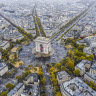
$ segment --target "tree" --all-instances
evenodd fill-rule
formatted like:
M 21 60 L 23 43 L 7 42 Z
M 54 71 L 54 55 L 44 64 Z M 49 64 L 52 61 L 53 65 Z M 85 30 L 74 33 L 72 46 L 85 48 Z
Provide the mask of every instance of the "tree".
M 41 79 L 42 84 L 44 84 L 45 86 L 46 82 L 46 81 L 44 77 Z
M 54 78 L 55 78 L 55 75 L 52 71 L 51 77 Z
M 58 82 L 56 78 L 52 78 L 51 80 L 54 86 L 55 86 L 59 83 Z
M 46 96 L 45 92 L 42 92 L 41 94 L 40 92 L 40 96 Z
M 62 66 L 61 68 L 62 70 L 66 70 L 66 67 Z
M 15 77 L 17 78 L 16 79 L 19 81 L 23 80 L 22 79 L 22 76 L 20 75 Z
M 74 57 L 74 51 L 71 50 L 67 52 L 67 54 L 70 58 Z
M 24 35 L 28 38 L 32 40 L 33 40 L 33 35 L 31 33 L 27 33 L 24 29 L 19 26 L 17 26 L 18 31 L 23 35 Z
M 56 63 L 55 66 L 56 68 L 60 69 L 61 68 L 61 64 L 60 63 Z
M 79 58 L 82 60 L 86 59 L 86 57 L 82 56 Z
M 9 91 L 3 91 L 0 95 L 1 96 L 7 96 L 8 92 Z
M 92 81 L 89 81 L 89 85 L 92 89 L 95 85 L 96 84 Z
M 54 70 L 53 66 L 52 66 L 49 71 L 49 73 L 54 71 Z
M 11 73 L 9 72 L 6 73 L 8 74 L 6 75 L 11 76 Z
M 67 65 L 66 63 L 67 68 L 71 70 L 72 72 L 74 69 L 74 64 L 73 59 L 72 61 L 69 57 L 67 60 Z
M 26 76 L 30 74 L 32 72 L 29 70 L 27 70 L 25 74 Z
M 41 68 L 38 73 L 39 76 L 42 77 L 43 77 L 43 73 Z
M 74 75 L 79 76 L 80 76 L 80 71 L 81 70 L 78 69 L 74 70 L 73 74 L 74 72 Z
M 71 75 L 72 75 L 72 71 L 68 70 L 66 70 L 67 73 Z
M 14 54 L 15 59 L 19 58 L 18 57 L 17 53 Z
M 94 59 L 94 55 L 92 54 L 86 57 L 88 59 L 86 60 L 92 61 Z
M 77 47 L 76 44 L 77 46 L 76 41 L 74 38 L 71 42 L 72 42 L 71 45 L 74 45 L 72 46 Z
M 58 86 L 54 86 L 55 93 L 56 92 L 60 89 L 59 88 Z
M 32 65 L 28 65 L 28 67 L 34 67 Z
M 27 75 L 27 74 L 23 72 L 22 75 L 22 79 L 24 79 Z
M 25 67 L 26 72 L 28 70 L 30 69 L 27 67 Z
M 67 38 L 65 41 L 66 44 L 68 44 L 74 39 L 72 38 Z
M 66 58 L 65 58 L 60 61 L 61 64 L 66 65 Z
M 84 45 L 79 45 L 77 49 L 83 52 Z
M 13 88 L 16 86 L 10 83 L 8 83 L 7 82 L 6 87 L 9 91 L 13 89 Z
M 82 56 L 86 57 L 86 53 L 84 53 L 80 51 L 77 49 L 76 51 L 76 55 L 80 57 Z
M 80 58 L 78 56 L 74 56 L 74 61 L 75 65 L 80 62 Z
M 54 95 L 58 96 L 62 96 L 60 92 L 56 92 L 56 94 Z

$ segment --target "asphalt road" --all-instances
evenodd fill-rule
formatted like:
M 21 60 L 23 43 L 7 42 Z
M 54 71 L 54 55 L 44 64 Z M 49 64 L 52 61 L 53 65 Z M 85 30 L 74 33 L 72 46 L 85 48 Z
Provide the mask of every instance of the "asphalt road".
M 46 80 L 46 87 L 45 85 L 46 90 L 47 91 L 45 91 L 48 96 L 54 96 L 54 90 L 52 85 L 50 79 L 47 67 L 45 64 L 46 60 L 45 62 L 43 58 L 41 65 L 42 64 L 43 73 Z

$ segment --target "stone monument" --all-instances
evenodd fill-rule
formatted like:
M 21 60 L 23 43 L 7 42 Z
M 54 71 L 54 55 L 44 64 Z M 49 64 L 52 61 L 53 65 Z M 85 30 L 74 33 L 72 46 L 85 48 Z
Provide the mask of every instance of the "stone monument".
M 37 37 L 35 40 L 35 46 L 37 46 L 33 49 L 32 53 L 35 54 L 36 57 L 48 57 L 52 55 L 53 55 L 54 51 L 53 47 L 52 49 L 51 46 L 50 39 L 45 37 Z

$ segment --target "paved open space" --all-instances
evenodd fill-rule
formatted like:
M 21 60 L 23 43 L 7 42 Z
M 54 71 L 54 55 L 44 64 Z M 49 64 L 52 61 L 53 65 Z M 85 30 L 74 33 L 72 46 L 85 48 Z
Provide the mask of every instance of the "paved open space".
M 35 57 L 32 53 L 32 49 L 36 47 L 35 46 L 34 42 L 30 42 L 32 43 L 26 46 L 24 46 L 23 45 L 22 50 L 19 55 L 19 57 L 22 61 L 23 59 L 24 65 L 25 66 L 29 66 L 27 65 L 32 64 L 34 66 L 36 64 L 41 64 L 42 62 L 42 60 L 37 58 L 35 58 Z M 46 64 L 51 63 L 55 63 L 59 61 L 62 57 L 66 56 L 66 51 L 64 47 L 65 46 L 58 43 L 54 40 L 53 42 L 52 40 L 51 46 L 52 44 L 52 49 L 53 47 L 55 51 L 54 55 L 53 55 L 48 58 L 43 59 L 45 60 Z

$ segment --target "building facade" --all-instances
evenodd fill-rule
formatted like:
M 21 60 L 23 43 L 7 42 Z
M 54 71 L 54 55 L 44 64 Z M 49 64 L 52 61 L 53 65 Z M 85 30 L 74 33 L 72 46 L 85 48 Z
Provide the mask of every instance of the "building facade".
M 0 63 L 0 76 L 3 76 L 8 70 L 8 66 L 6 64 L 2 63 Z

